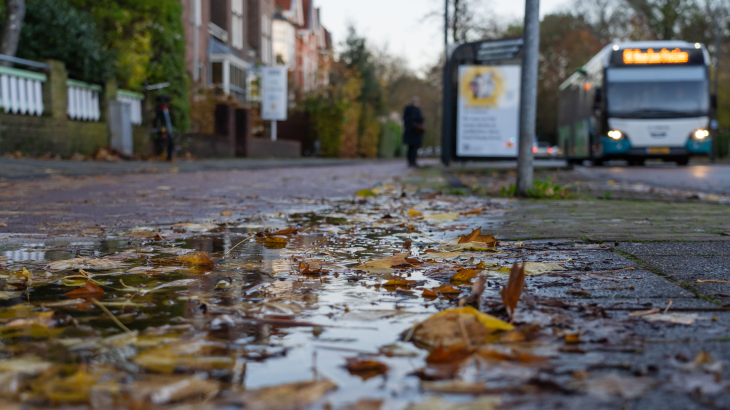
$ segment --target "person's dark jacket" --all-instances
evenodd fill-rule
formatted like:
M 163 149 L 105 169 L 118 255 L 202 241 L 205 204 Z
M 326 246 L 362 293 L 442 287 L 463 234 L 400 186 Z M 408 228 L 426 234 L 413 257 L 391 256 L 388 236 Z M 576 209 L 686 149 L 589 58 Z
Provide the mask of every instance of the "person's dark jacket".
M 420 109 L 412 104 L 405 107 L 403 118 L 404 129 L 403 132 L 403 143 L 409 145 L 421 145 L 423 140 L 423 134 L 415 131 L 413 126 L 417 123 L 423 124 L 424 119 Z

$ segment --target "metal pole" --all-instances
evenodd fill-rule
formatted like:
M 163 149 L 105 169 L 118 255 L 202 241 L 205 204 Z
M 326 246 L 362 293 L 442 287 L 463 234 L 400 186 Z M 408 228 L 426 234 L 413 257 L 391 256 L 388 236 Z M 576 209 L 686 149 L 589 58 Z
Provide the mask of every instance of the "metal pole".
M 272 141 L 276 141 L 277 139 L 277 122 L 276 120 L 272 120 L 271 123 L 271 139 Z
M 537 105 L 537 85 L 540 23 L 539 18 L 539 0 L 525 0 L 524 39 L 522 69 L 521 98 L 517 174 L 516 195 L 525 197 L 532 185 L 534 169 L 533 158 L 533 142 L 535 134 L 536 111 Z
M 715 62 L 713 83 L 715 102 L 719 93 L 719 77 L 720 45 L 720 22 L 718 17 L 719 7 L 716 10 L 714 22 L 715 26 L 714 34 L 715 36 L 714 42 L 715 54 Z M 712 127 L 715 129 L 711 129 L 712 135 L 712 145 L 711 150 L 710 159 L 714 164 L 718 151 L 718 132 L 717 127 Z M 717 110 L 715 107 L 714 118 L 715 124 L 717 120 Z
M 444 3 L 444 59 L 444 66 L 448 60 L 448 39 L 449 17 L 449 0 L 445 0 Z

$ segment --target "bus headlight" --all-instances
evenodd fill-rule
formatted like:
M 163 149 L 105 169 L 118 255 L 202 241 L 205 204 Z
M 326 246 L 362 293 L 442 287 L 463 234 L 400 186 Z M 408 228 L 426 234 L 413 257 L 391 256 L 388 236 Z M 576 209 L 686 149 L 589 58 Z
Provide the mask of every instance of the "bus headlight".
M 701 130 L 697 130 L 694 134 L 694 137 L 699 140 L 702 140 L 706 138 L 710 135 L 710 132 L 708 130 L 700 129 Z
M 622 134 L 620 131 L 616 130 L 612 130 L 607 133 L 607 134 L 609 137 L 615 140 L 618 140 L 622 138 Z

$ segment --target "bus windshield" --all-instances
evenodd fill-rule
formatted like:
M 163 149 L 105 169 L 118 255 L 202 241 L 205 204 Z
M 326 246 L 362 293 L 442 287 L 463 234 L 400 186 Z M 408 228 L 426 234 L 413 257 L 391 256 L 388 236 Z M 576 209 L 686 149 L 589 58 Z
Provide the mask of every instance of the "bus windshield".
M 668 118 L 702 116 L 708 115 L 709 109 L 709 86 L 703 67 L 686 67 L 682 68 L 666 68 L 612 69 L 608 70 L 607 83 L 608 116 L 622 118 Z

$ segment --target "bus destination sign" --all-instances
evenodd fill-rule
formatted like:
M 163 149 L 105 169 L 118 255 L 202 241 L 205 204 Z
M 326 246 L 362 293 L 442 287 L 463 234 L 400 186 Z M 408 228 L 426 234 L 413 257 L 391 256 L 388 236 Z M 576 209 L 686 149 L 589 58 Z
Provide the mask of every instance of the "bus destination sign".
M 683 49 L 676 48 L 672 50 L 665 48 L 659 50 L 650 49 L 626 49 L 614 51 L 612 61 L 612 65 L 616 66 L 643 65 L 669 65 L 682 64 L 695 65 L 704 63 L 704 57 L 701 50 L 697 49 Z

